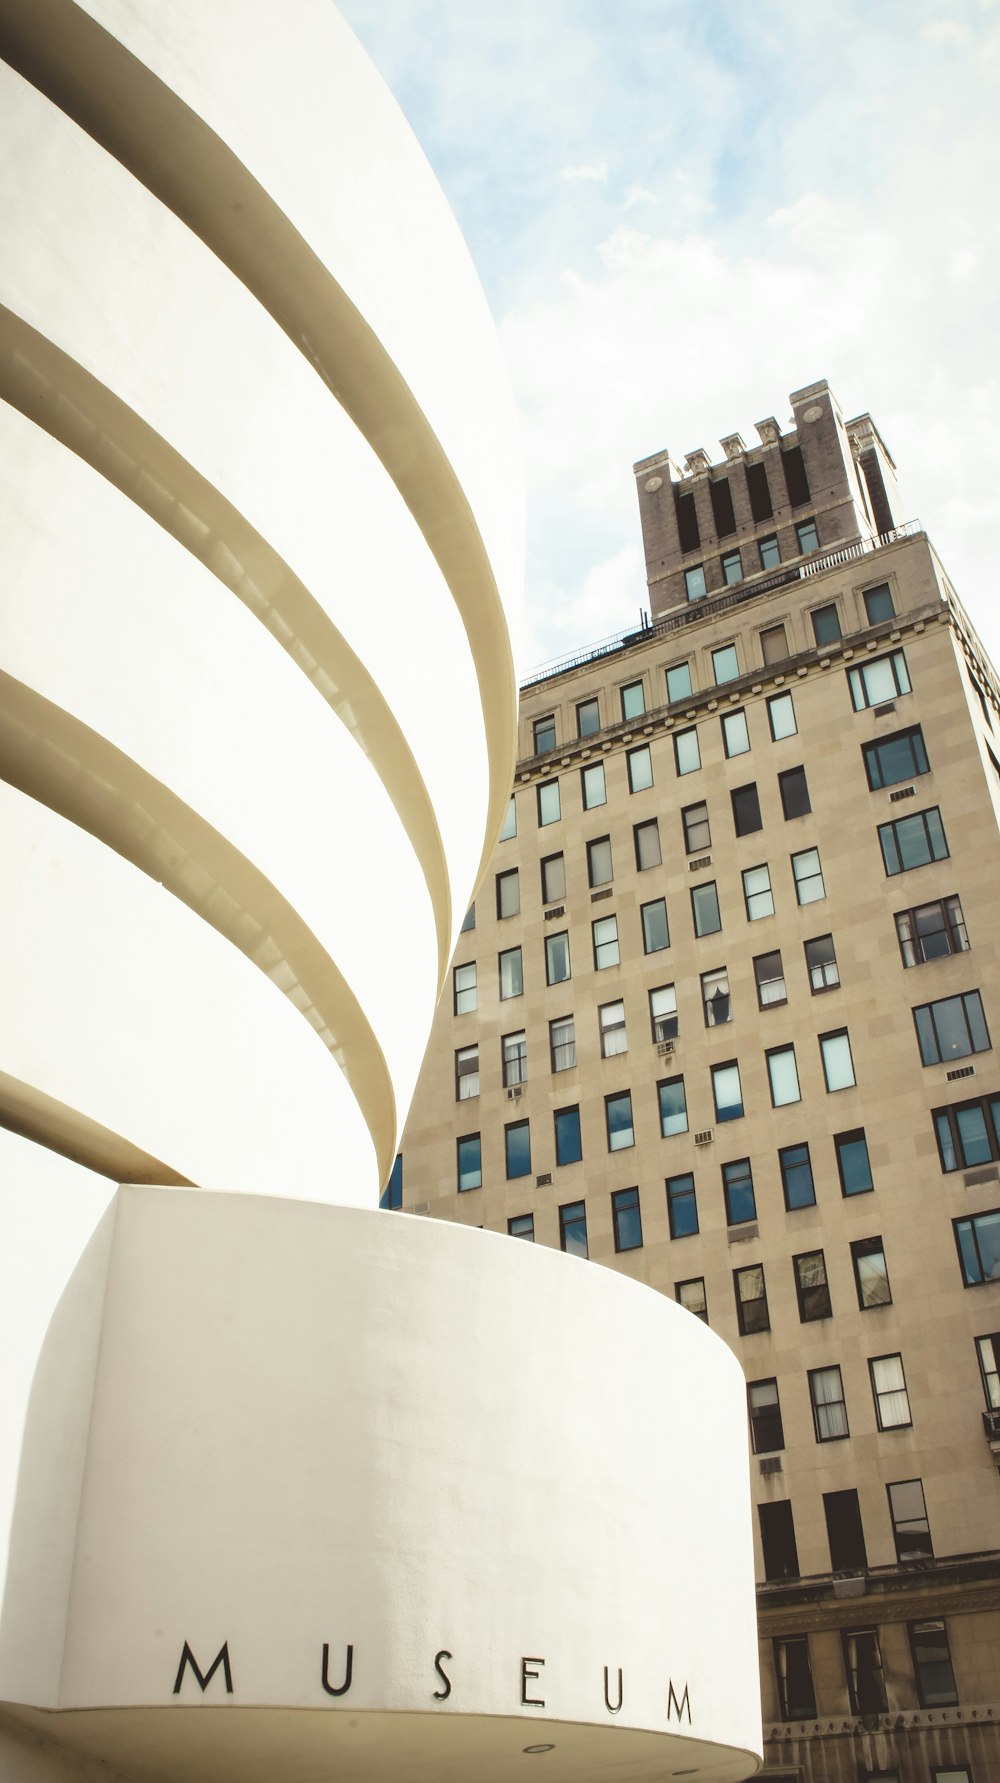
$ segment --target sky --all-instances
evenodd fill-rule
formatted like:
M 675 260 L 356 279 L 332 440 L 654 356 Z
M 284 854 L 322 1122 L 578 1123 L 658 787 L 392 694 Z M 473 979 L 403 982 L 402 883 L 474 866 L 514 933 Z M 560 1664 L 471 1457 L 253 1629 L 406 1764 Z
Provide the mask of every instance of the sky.
M 677 461 L 700 445 L 719 461 L 719 436 L 737 431 L 753 445 L 757 419 L 790 420 L 788 393 L 825 376 L 848 417 L 869 410 L 897 464 L 905 515 L 923 522 L 995 662 L 1000 660 L 1000 596 L 989 532 L 1000 486 L 1000 362 L 996 333 L 1000 227 L 1000 0 L 630 0 L 501 0 L 339 0 L 341 9 L 393 89 L 457 214 L 501 333 L 521 422 L 528 516 L 526 612 L 517 656 L 520 672 L 634 624 L 647 601 L 632 463 L 667 447 Z

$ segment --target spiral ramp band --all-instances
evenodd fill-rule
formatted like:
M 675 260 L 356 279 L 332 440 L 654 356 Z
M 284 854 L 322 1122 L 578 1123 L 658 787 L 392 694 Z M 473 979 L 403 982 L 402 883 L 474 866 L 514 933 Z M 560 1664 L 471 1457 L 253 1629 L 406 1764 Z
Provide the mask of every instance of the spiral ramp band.
M 507 800 L 513 755 L 513 680 L 504 604 L 518 584 L 520 524 L 512 418 L 490 321 L 456 226 L 405 124 L 334 11 L 310 0 L 283 24 L 270 2 L 173 8 L 169 29 L 153 8 L 0 0 L 0 96 L 6 173 L 0 191 L 0 450 L 6 468 L 0 498 L 5 567 L 0 639 L 0 766 L 9 818 L 1 894 L 12 974 L 27 948 L 13 920 L 29 922 L 36 969 L 0 1039 L 0 1120 L 122 1180 L 206 1183 L 369 1203 L 389 1169 L 456 931 Z M 115 919 L 98 961 L 93 911 L 108 906 Z M 345 71 L 331 105 L 330 68 Z

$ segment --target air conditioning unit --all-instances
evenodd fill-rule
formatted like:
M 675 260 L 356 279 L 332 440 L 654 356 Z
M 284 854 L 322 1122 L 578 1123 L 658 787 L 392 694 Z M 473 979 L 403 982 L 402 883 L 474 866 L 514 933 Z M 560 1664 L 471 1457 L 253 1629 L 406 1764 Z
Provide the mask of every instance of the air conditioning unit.
M 507 1088 L 507 1100 L 513 1100 L 520 1099 L 523 1093 L 523 1085 L 518 1085 Z
M 658 1055 L 662 1057 L 670 1056 L 675 1052 L 675 1040 L 668 1040 L 659 1043 L 657 1047 Z
M 782 1471 L 782 1457 L 777 1455 L 760 1458 L 759 1467 L 760 1474 L 765 1476 L 774 1474 Z
M 704 1146 L 712 1142 L 714 1137 L 714 1132 L 711 1128 L 694 1133 L 694 1142 L 696 1146 Z
M 543 1173 L 536 1176 L 535 1181 L 535 1187 L 549 1186 L 552 1181 L 552 1177 L 551 1173 Z

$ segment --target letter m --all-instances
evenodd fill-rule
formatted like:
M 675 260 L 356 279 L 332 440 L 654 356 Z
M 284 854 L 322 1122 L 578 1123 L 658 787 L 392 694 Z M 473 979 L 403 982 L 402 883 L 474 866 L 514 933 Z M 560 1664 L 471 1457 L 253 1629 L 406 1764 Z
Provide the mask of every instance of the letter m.
M 672 1710 L 676 1709 L 678 1721 L 682 1720 L 684 1708 L 687 1710 L 687 1717 L 690 1725 L 691 1719 L 691 1714 L 688 1685 L 685 1681 L 682 1698 L 678 1701 L 672 1680 L 669 1680 L 668 1692 L 667 1719 L 670 1721 Z
M 180 1694 L 186 1668 L 189 1666 L 203 1694 L 221 1664 L 224 1676 L 226 1693 L 233 1694 L 233 1683 L 227 1642 L 224 1643 L 206 1673 L 202 1673 L 189 1645 L 185 1640 L 172 1694 Z

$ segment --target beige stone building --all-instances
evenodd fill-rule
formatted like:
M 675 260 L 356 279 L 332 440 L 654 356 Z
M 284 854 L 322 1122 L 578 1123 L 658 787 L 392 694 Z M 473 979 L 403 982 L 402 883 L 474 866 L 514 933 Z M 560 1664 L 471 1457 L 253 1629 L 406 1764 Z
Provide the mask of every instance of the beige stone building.
M 823 381 L 792 396 L 794 429 L 761 421 L 756 447 L 728 437 L 722 464 L 694 451 L 680 473 L 665 452 L 635 467 L 650 590 L 649 626 L 550 666 L 522 688 L 518 769 L 507 824 L 455 957 L 386 1203 L 571 1250 L 674 1296 L 736 1350 L 748 1380 L 767 1772 L 772 1779 L 981 1783 L 1000 1777 L 1000 1069 L 1000 951 L 995 914 L 1000 855 L 1000 688 L 927 534 L 901 510 L 891 458 L 869 416 L 846 423 Z M 559 1381 L 532 1381 L 530 1333 L 517 1366 L 527 1391 L 559 1396 Z

